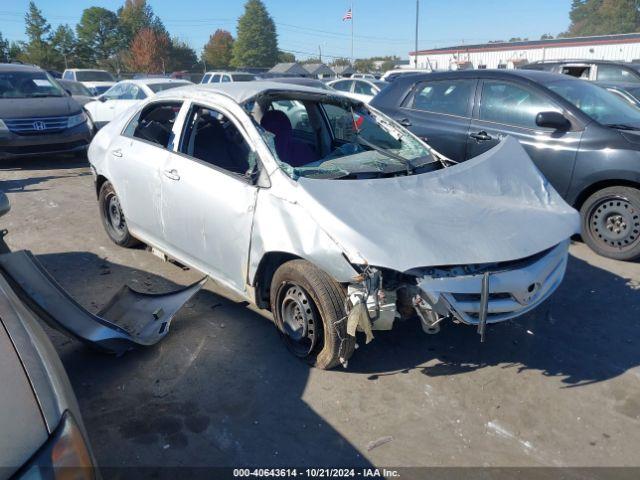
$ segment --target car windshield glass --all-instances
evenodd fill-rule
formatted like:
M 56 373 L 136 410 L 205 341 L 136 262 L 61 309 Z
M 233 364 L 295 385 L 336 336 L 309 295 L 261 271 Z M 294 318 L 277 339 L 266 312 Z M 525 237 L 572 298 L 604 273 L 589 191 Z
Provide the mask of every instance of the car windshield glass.
M 62 82 L 63 87 L 67 90 L 73 95 L 78 96 L 91 96 L 91 92 L 82 84 L 77 82 Z
M 4 71 L 0 73 L 0 98 L 28 98 L 51 97 L 62 97 L 66 95 L 64 91 L 49 74 L 43 71 Z
M 255 76 L 251 74 L 232 74 L 233 81 L 236 82 L 240 82 L 253 81 L 255 78 Z
M 149 84 L 148 87 L 155 93 L 170 89 L 188 85 L 191 83 L 187 82 L 169 82 L 167 83 L 161 83 Z
M 640 111 L 618 96 L 597 85 L 585 81 L 559 80 L 545 84 L 548 88 L 563 97 L 599 123 L 606 125 L 615 126 L 625 125 L 635 127 L 640 127 Z
M 95 96 L 100 95 L 104 93 L 110 89 L 111 88 L 113 87 L 109 86 L 95 86 L 97 87 L 92 87 L 91 91 L 95 92 Z
M 102 81 L 106 81 L 110 82 L 115 81 L 113 77 L 110 73 L 103 71 L 76 71 L 76 80 L 84 82 Z
M 260 119 L 262 135 L 282 169 L 293 179 L 301 177 L 333 179 L 357 179 L 416 174 L 441 168 L 443 164 L 431 154 L 430 149 L 400 125 L 358 103 L 353 103 L 343 100 L 304 101 L 289 99 L 273 100 Z

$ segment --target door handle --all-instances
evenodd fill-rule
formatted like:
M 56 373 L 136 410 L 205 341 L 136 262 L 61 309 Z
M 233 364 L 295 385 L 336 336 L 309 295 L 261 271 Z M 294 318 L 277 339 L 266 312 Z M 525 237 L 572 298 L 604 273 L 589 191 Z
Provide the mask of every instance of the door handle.
M 178 170 L 172 169 L 170 170 L 164 170 L 164 175 L 168 178 L 176 181 L 180 180 L 180 177 L 177 171 Z
M 470 137 L 474 139 L 479 143 L 479 142 L 488 141 L 492 140 L 492 137 L 485 131 L 481 131 L 479 132 L 470 134 Z
M 118 157 L 122 157 L 123 155 L 121 149 L 116 149 L 111 151 L 112 155 Z
M 399 124 L 403 126 L 408 127 L 412 126 L 412 122 L 407 118 L 402 118 L 397 120 Z

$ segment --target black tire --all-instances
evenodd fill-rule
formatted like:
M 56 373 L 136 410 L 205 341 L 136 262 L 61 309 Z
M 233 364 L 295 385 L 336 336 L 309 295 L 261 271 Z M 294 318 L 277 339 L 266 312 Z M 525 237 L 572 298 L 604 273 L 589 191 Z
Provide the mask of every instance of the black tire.
M 584 203 L 580 211 L 582 224 L 582 237 L 586 244 L 597 253 L 606 257 L 626 261 L 640 259 L 640 190 L 631 187 L 615 186 L 602 189 L 591 195 Z
M 141 243 L 131 235 L 127 227 L 124 215 L 120 206 L 119 200 L 111 183 L 107 181 L 100 188 L 98 199 L 101 219 L 106 232 L 111 240 L 116 244 L 123 247 L 128 248 L 136 246 Z
M 275 273 L 271 284 L 270 293 L 271 308 L 276 325 L 287 347 L 293 354 L 319 369 L 330 369 L 340 364 L 342 359 L 346 361 L 351 357 L 355 348 L 355 338 L 348 336 L 346 332 L 346 315 L 344 307 L 346 292 L 344 287 L 324 272 L 305 260 L 292 260 L 281 265 Z M 297 311 L 306 318 L 299 321 L 300 326 L 297 330 L 291 327 L 292 323 L 290 312 L 292 307 L 295 311 L 296 306 L 306 308 L 306 317 L 302 311 Z M 309 300 L 308 304 L 303 300 Z

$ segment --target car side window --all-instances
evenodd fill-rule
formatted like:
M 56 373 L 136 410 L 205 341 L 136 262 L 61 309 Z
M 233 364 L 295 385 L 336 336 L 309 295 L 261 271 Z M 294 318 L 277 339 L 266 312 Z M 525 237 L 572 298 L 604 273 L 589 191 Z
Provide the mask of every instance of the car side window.
M 418 87 L 414 96 L 412 108 L 418 110 L 430 112 L 447 114 L 466 117 L 469 116 L 469 108 L 470 100 L 474 93 L 476 80 L 470 79 L 458 79 L 456 80 L 444 80 L 428 82 L 422 84 Z
M 217 167 L 220 169 L 246 177 L 252 172 L 255 166 L 255 157 L 243 136 L 234 123 L 221 113 L 206 107 L 194 105 L 191 109 L 187 118 L 179 150 L 182 153 Z
M 226 82 L 230 82 L 231 80 L 230 76 L 228 75 L 223 75 L 222 78 L 221 82 L 226 83 Z
M 343 80 L 345 81 L 340 81 L 333 84 L 332 87 L 336 90 L 345 92 L 349 92 L 351 89 L 352 81 L 350 80 Z
M 354 92 L 355 94 L 359 94 L 371 96 L 374 96 L 376 93 L 374 89 L 371 85 L 366 82 L 362 81 L 354 81 Z
M 73 72 L 69 71 L 65 71 L 62 78 L 65 80 L 73 80 Z
M 514 84 L 500 81 L 485 81 L 483 85 L 481 101 L 479 112 L 479 119 L 503 124 L 535 129 L 539 128 L 536 124 L 535 120 L 538 113 L 546 111 L 561 111 L 556 105 L 539 94 Z
M 182 105 L 182 102 L 160 102 L 150 104 L 141 110 L 128 124 L 123 133 L 126 136 L 136 138 L 156 144 L 163 148 L 168 148 L 173 137 L 172 132 L 174 123 Z
M 220 81 L 220 77 L 222 77 L 218 74 L 214 74 L 211 79 L 210 83 L 219 83 Z
M 147 98 L 147 95 L 142 88 L 136 85 L 134 86 L 133 87 L 133 99 L 138 100 L 142 100 Z
M 323 108 L 335 139 L 341 141 L 350 142 L 355 141 L 355 135 L 353 114 L 350 112 L 338 106 L 330 104 L 323 104 Z
M 209 83 L 209 81 L 211 78 L 211 74 L 207 74 L 202 78 L 201 83 L 204 84 Z
M 640 78 L 621 66 L 601 64 L 597 66 L 597 80 L 600 81 L 617 82 L 636 83 L 640 83 Z

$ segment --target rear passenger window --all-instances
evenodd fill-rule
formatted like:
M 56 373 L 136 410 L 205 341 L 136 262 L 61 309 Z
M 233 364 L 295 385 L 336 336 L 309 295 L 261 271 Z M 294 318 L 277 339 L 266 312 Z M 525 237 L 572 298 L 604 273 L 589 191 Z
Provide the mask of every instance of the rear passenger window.
M 256 159 L 249 146 L 235 124 L 222 114 L 212 109 L 200 106 L 193 106 L 186 122 L 179 151 L 184 154 L 217 167 L 223 170 L 247 177 L 254 170 Z
M 354 93 L 359 94 L 373 96 L 376 94 L 374 89 L 371 85 L 366 82 L 360 81 L 355 81 L 354 84 L 355 84 L 354 89 Z
M 597 66 L 597 80 L 600 81 L 617 82 L 640 83 L 640 78 L 621 66 L 601 64 Z
M 479 115 L 480 119 L 497 123 L 535 129 L 539 128 L 536 124 L 535 120 L 538 113 L 546 111 L 561 111 L 557 106 L 542 96 L 527 89 L 511 83 L 496 81 L 484 81 Z
M 207 74 L 202 78 L 201 83 L 204 84 L 208 83 L 211 77 L 211 74 Z
M 333 88 L 339 91 L 349 92 L 351 88 L 352 82 L 353 81 L 347 80 L 343 81 L 340 81 L 335 83 L 330 86 Z
M 174 123 L 183 102 L 162 102 L 152 104 L 143 109 L 140 113 L 133 118 L 127 126 L 123 134 L 131 137 L 140 139 L 157 145 L 164 148 L 168 148 L 173 138 L 172 132 Z
M 211 82 L 209 83 L 219 83 L 220 81 L 220 75 L 218 74 L 214 74 L 211 79 Z
M 417 110 L 461 116 L 468 116 L 470 100 L 473 94 L 476 81 L 470 79 L 466 80 L 446 80 L 429 82 L 420 85 L 413 99 L 413 108 Z

